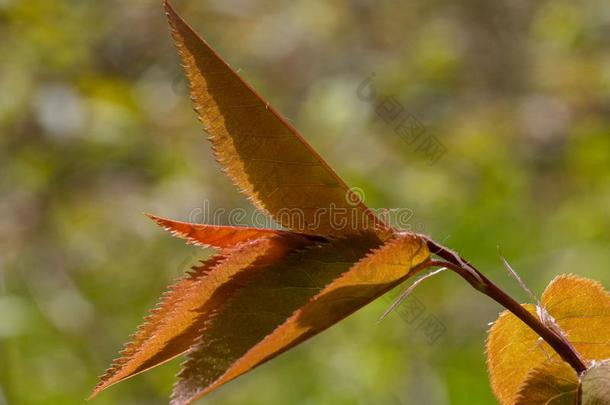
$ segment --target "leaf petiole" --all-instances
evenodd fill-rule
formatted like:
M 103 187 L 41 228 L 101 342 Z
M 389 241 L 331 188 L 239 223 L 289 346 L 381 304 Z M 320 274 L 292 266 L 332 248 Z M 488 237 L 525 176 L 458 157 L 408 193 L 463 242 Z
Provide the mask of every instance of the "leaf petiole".
M 565 361 L 579 374 L 587 370 L 587 366 L 566 337 L 552 330 L 509 295 L 456 253 L 434 241 L 425 235 L 419 235 L 427 241 L 430 252 L 444 259 L 444 261 L 432 260 L 427 262 L 429 266 L 445 267 L 455 272 L 467 281 L 475 289 L 488 296 L 512 313 L 532 329 L 558 353 L 561 358 Z

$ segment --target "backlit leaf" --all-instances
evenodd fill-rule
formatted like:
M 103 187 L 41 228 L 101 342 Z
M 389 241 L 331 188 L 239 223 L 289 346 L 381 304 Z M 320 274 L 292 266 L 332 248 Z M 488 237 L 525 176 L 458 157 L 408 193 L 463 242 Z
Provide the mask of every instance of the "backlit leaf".
M 227 284 L 236 274 L 241 273 L 241 279 L 246 280 L 257 268 L 274 262 L 287 255 L 292 251 L 310 245 L 311 241 L 302 238 L 276 236 L 271 238 L 264 238 L 243 243 L 232 249 L 224 251 L 222 256 L 217 256 L 209 260 L 172 286 L 159 305 L 145 321 L 135 334 L 131 343 L 127 345 L 121 356 L 102 377 L 100 383 L 93 392 L 93 396 L 111 385 L 164 362 L 186 351 L 200 334 L 199 331 L 205 323 L 231 295 L 237 287 L 236 283 Z
M 410 276 L 416 268 L 428 265 L 429 253 L 426 240 L 414 234 L 395 232 L 375 217 L 285 119 L 256 94 L 165 2 L 173 36 L 186 70 L 195 107 L 209 134 L 218 160 L 235 183 L 255 204 L 288 230 L 278 230 L 196 224 L 149 216 L 161 226 L 191 244 L 220 249 L 220 254 L 195 269 L 171 288 L 101 380 L 93 395 L 116 383 L 187 352 L 188 356 L 173 395 L 173 403 L 187 403 L 231 380 L 324 330 L 373 300 Z
M 296 233 L 286 231 L 271 229 L 247 227 L 231 226 L 224 226 L 183 222 L 163 218 L 148 214 L 149 217 L 163 228 L 175 236 L 186 240 L 191 244 L 203 247 L 211 247 L 219 249 L 229 248 L 244 242 L 262 238 L 267 238 L 275 236 L 286 236 L 291 235 L 296 236 Z M 303 238 L 314 240 L 322 240 L 322 239 L 303 234 Z
M 142 348 L 151 338 L 156 332 L 165 320 L 168 314 L 171 313 L 176 303 L 182 299 L 185 292 L 189 290 L 196 280 L 202 277 L 223 258 L 220 256 L 215 256 L 198 266 L 193 268 L 189 274 L 172 285 L 167 290 L 162 296 L 158 304 L 145 319 L 143 323 L 132 336 L 132 341 L 127 344 L 121 352 L 121 357 L 115 360 L 105 373 L 100 378 L 100 382 L 91 395 L 93 397 L 102 390 L 119 381 L 133 375 L 146 369 L 143 365 L 147 359 L 136 360 L 136 357 L 146 357 L 141 355 Z M 150 352 L 148 358 L 153 357 Z
M 580 390 L 580 380 L 576 372 L 566 362 L 552 362 L 544 365 L 530 373 L 525 381 L 522 385 L 515 405 L 575 405 L 579 404 Z
M 174 391 L 173 403 L 178 404 L 188 403 L 326 329 L 395 286 L 408 277 L 410 270 L 428 258 L 429 253 L 425 244 L 420 238 L 412 235 L 401 235 L 380 247 L 378 239 L 365 236 L 343 240 L 337 240 L 325 245 L 318 245 L 275 265 L 268 267 L 227 305 L 213 320 L 189 355 Z
M 558 362 L 548 363 L 531 373 L 521 387 L 518 400 L 514 405 L 610 405 L 610 361 L 595 362 L 580 376 L 569 366 L 564 362 Z
M 206 131 L 209 135 L 217 159 L 233 182 L 245 193 L 258 208 L 268 213 L 279 223 L 286 228 L 305 233 L 329 236 L 340 236 L 357 233 L 362 230 L 378 228 L 387 238 L 389 231 L 362 202 L 358 197 L 350 194 L 349 189 L 327 164 L 303 138 L 294 127 L 263 99 L 202 39 L 177 15 L 167 1 L 166 8 L 174 39 L 183 63 L 190 85 L 193 102 Z M 343 220 L 350 220 L 346 225 L 342 225 Z
M 541 299 L 542 307 L 550 314 L 583 359 L 589 361 L 610 359 L 610 295 L 598 282 L 570 275 L 562 275 L 553 280 L 547 287 Z M 501 404 L 514 404 L 521 386 L 532 371 L 550 363 L 563 362 L 556 352 L 528 327 L 509 312 L 503 312 L 490 330 L 487 345 L 488 367 L 493 391 Z M 525 306 L 531 313 L 536 314 L 534 305 L 526 304 Z

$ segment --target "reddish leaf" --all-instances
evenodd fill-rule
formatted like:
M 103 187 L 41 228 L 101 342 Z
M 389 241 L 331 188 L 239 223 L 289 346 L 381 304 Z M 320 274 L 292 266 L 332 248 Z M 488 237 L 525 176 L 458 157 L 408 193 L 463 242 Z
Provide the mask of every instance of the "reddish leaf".
M 277 236 L 299 235 L 293 232 L 271 229 L 231 226 L 223 226 L 182 222 L 163 218 L 149 214 L 147 214 L 150 218 L 163 228 L 175 236 L 186 240 L 191 244 L 204 247 L 211 247 L 219 249 L 230 248 L 240 243 L 252 240 Z M 320 241 L 324 239 L 314 238 L 308 235 L 302 234 L 303 238 Z

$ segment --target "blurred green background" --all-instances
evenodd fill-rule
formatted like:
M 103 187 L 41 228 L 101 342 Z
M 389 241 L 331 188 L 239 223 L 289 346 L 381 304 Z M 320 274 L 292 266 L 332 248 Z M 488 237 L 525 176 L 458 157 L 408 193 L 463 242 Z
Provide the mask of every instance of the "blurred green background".
M 537 294 L 557 274 L 571 272 L 598 279 L 610 288 L 610 4 L 607 0 L 398 1 L 175 0 L 176 9 L 274 105 L 289 118 L 350 185 L 364 189 L 370 207 L 399 207 L 413 209 L 412 227 L 457 250 L 521 301 L 527 298 L 499 263 L 497 246 Z M 144 211 L 186 221 L 209 200 L 211 209 L 251 207 L 218 170 L 192 109 L 159 1 L 0 0 L 0 375 L 0 404 L 80 404 L 166 285 L 197 260 L 211 254 L 170 237 L 142 215 Z M 390 302 L 383 298 L 318 337 L 219 390 L 200 402 L 219 404 L 494 404 L 487 379 L 483 346 L 488 323 L 494 320 L 501 308 L 449 273 L 422 284 L 415 296 L 447 329 L 434 344 L 416 326 L 397 315 L 375 324 Z M 375 105 L 357 97 L 357 86 L 374 72 L 378 95 L 392 96 L 446 148 L 446 153 L 433 165 L 375 114 Z M 151 404 L 167 402 L 178 360 L 105 391 L 92 404 Z

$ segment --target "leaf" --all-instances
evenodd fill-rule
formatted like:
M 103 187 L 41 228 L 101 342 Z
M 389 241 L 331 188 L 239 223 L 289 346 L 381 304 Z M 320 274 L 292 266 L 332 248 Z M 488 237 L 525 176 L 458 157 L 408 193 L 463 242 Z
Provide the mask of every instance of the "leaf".
M 379 247 L 379 240 L 368 235 L 362 237 L 336 240 L 324 245 L 318 245 L 266 269 L 228 304 L 222 310 L 203 333 L 198 343 L 190 352 L 173 395 L 173 403 L 178 404 L 188 403 L 205 394 L 326 329 L 392 288 L 410 275 L 410 270 L 427 259 L 429 255 L 426 245 L 418 236 L 401 235 Z
M 596 362 L 592 367 L 587 370 L 582 378 L 582 405 L 610 405 L 610 361 Z
M 313 243 L 299 237 L 276 236 L 271 238 L 263 238 L 241 244 L 207 261 L 172 286 L 162 298 L 160 303 L 134 335 L 132 342 L 127 345 L 121 355 L 106 372 L 92 394 L 94 396 L 111 385 L 165 362 L 186 351 L 200 334 L 199 329 L 227 299 L 234 292 L 231 287 L 237 288 L 236 284 L 225 283 L 240 272 L 243 280 L 258 267 L 272 263 L 293 251 Z
M 580 390 L 580 380 L 574 369 L 564 362 L 555 362 L 545 364 L 531 372 L 521 387 L 515 405 L 574 405 L 579 404 Z
M 149 214 L 146 215 L 174 236 L 187 240 L 191 244 L 203 247 L 211 247 L 219 249 L 229 248 L 244 242 L 262 238 L 267 238 L 275 236 L 286 236 L 290 235 L 295 236 L 300 235 L 293 232 L 271 229 L 231 226 L 223 226 L 182 222 L 163 218 Z M 313 240 L 321 241 L 324 239 L 319 238 L 315 238 L 309 235 L 301 234 L 302 238 Z
M 568 339 L 583 359 L 590 361 L 610 359 L 610 295 L 598 282 L 570 275 L 563 275 L 554 279 L 547 287 L 541 299 L 542 306 L 566 335 Z M 514 404 L 521 386 L 532 371 L 550 363 L 563 362 L 550 346 L 541 340 L 532 330 L 510 313 L 505 311 L 499 317 L 489 332 L 487 346 L 488 367 L 493 391 L 501 404 Z M 524 307 L 536 315 L 536 307 L 525 303 Z
M 165 6 L 174 39 L 190 83 L 191 95 L 196 110 L 212 143 L 216 158 L 230 178 L 250 199 L 256 207 L 269 214 L 283 227 L 304 233 L 328 236 L 342 236 L 357 233 L 366 229 L 378 229 L 382 236 L 389 237 L 390 231 L 350 190 L 328 165 L 303 138 L 294 127 L 263 99 L 202 39 L 182 20 L 166 0 Z
M 377 219 L 347 187 L 292 127 L 248 86 L 165 2 L 173 36 L 184 63 L 196 109 L 210 134 L 216 157 L 233 180 L 259 208 L 266 211 L 288 230 L 278 230 L 194 224 L 150 216 L 160 226 L 193 244 L 220 249 L 221 253 L 194 270 L 170 289 L 96 387 L 92 396 L 114 384 L 189 351 L 189 355 L 172 398 L 175 404 L 189 402 L 231 380 L 329 327 L 373 300 L 428 264 L 429 253 L 426 238 L 410 233 L 397 233 Z
M 100 382 L 96 387 L 90 397 L 91 398 L 104 389 L 111 385 L 146 369 L 143 365 L 148 358 L 145 358 L 138 361 L 136 358 L 141 356 L 141 352 L 143 347 L 156 332 L 167 316 L 172 310 L 175 304 L 181 300 L 183 295 L 194 283 L 198 279 L 204 275 L 220 261 L 221 256 L 216 256 L 204 262 L 200 266 L 194 267 L 190 273 L 185 277 L 179 280 L 169 287 L 167 291 L 163 294 L 158 304 L 145 319 L 145 323 L 140 326 L 132 336 L 132 341 L 127 344 L 121 352 L 121 357 L 115 360 L 100 378 Z
M 580 378 L 573 369 L 564 362 L 555 362 L 546 364 L 530 374 L 520 389 L 519 397 L 515 405 L 610 405 L 610 361 L 594 362 Z

